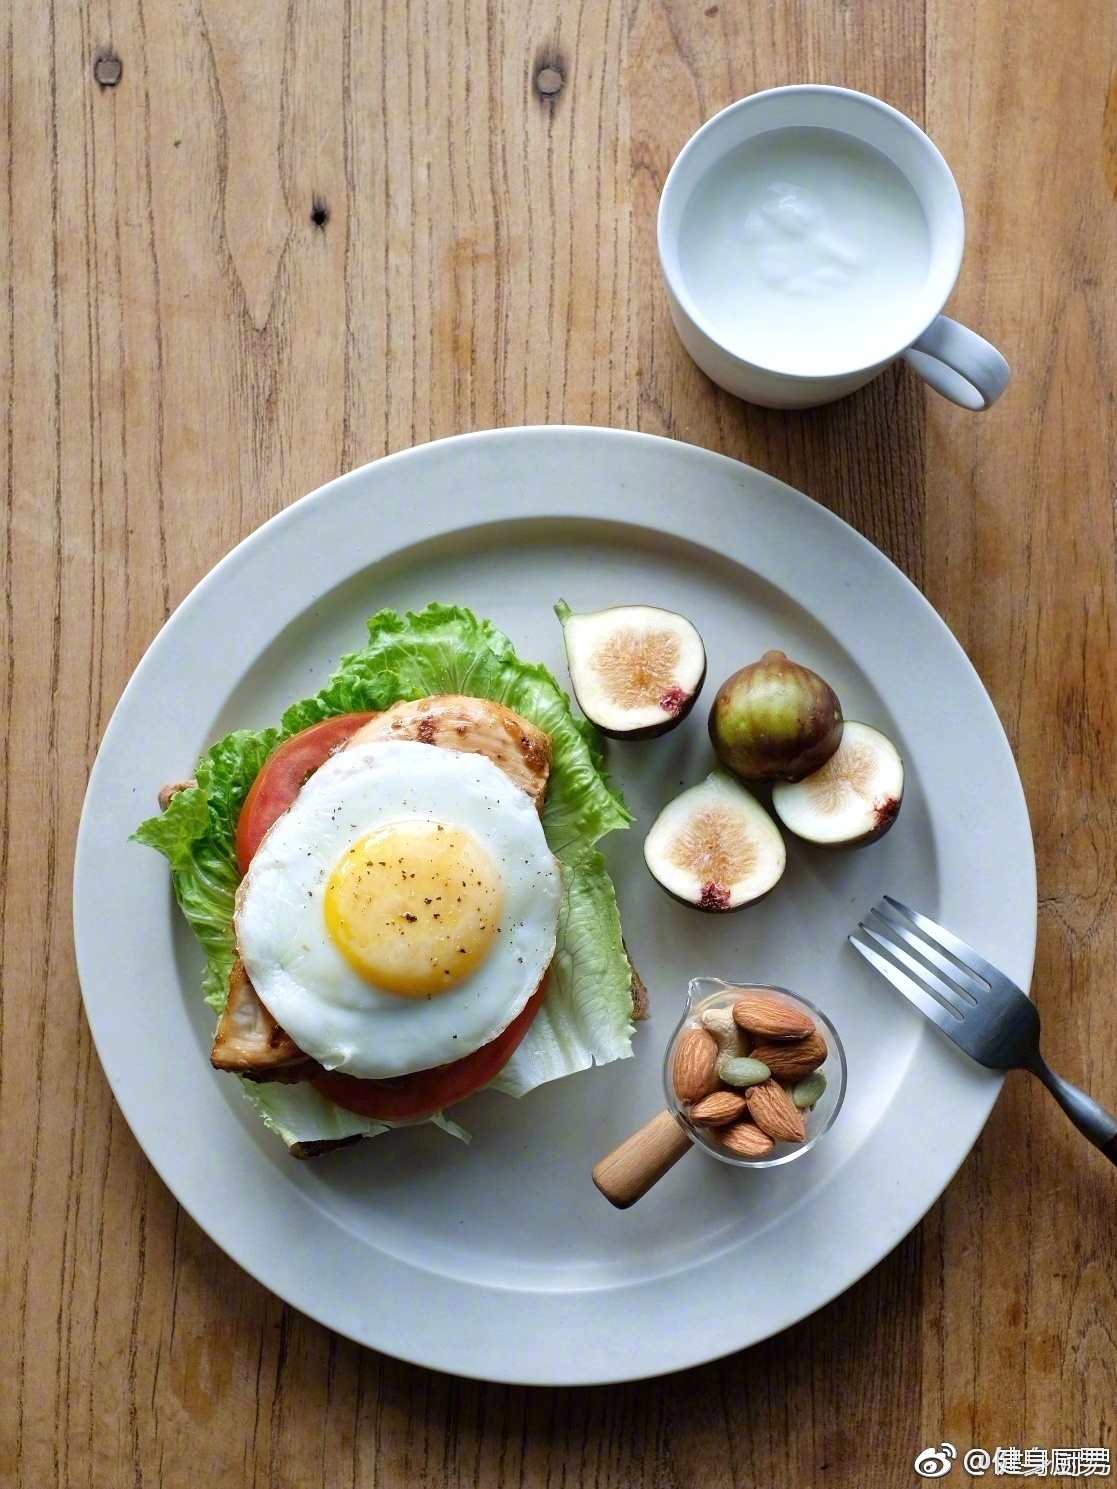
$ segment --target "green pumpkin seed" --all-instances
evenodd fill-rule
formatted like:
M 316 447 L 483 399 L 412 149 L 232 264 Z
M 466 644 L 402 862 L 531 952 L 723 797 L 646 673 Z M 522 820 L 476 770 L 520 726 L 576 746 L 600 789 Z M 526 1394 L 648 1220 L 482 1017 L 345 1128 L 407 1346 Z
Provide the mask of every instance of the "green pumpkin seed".
M 769 1067 L 762 1062 L 748 1057 L 723 1057 L 717 1061 L 717 1073 L 725 1084 L 740 1088 L 745 1088 L 758 1085 L 771 1077 Z
M 820 1070 L 815 1070 L 798 1082 L 794 1087 L 792 1093 L 792 1099 L 795 1106 L 800 1110 L 807 1110 L 813 1107 L 822 1096 L 826 1088 L 826 1078 Z

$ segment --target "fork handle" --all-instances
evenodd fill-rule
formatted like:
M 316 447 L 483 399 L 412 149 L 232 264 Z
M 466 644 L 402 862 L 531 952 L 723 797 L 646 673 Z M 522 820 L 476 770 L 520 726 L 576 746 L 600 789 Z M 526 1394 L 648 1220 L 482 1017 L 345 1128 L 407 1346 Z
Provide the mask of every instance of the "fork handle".
M 1095 1144 L 1112 1163 L 1117 1164 L 1117 1120 L 1089 1096 L 1056 1074 L 1041 1060 L 1033 1069 L 1077 1128 Z

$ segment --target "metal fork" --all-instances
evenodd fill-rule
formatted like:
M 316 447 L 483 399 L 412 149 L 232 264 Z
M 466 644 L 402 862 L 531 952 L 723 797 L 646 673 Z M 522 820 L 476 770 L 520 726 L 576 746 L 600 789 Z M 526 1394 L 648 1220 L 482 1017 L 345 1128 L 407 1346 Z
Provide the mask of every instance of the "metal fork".
M 965 943 L 940 926 L 888 895 L 871 910 L 877 925 L 863 923 L 848 938 L 858 951 L 963 1051 L 984 1066 L 1001 1070 L 1024 1068 L 1039 1077 L 1077 1128 L 1117 1165 L 1117 1120 L 1081 1091 L 1050 1070 L 1039 1049 L 1040 1019 L 1036 1007 L 1018 986 Z

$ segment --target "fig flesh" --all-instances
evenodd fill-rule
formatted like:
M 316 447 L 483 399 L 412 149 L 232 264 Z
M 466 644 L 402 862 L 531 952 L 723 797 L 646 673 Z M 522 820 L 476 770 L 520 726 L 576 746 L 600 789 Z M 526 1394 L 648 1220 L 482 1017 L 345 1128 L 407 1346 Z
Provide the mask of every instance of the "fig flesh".
M 576 615 L 562 600 L 554 608 L 561 622 L 572 688 L 582 713 L 605 735 L 616 738 L 640 739 L 658 736 L 677 726 L 690 712 L 706 677 L 706 653 L 699 633 L 688 620 L 674 612 L 646 605 L 629 605 Z
M 715 751 L 723 765 L 743 780 L 757 782 L 800 779 L 821 767 L 840 745 L 843 723 L 841 704 L 833 690 L 816 672 L 787 658 L 783 651 L 769 650 L 757 661 L 735 672 L 719 689 L 709 715 L 709 732 Z
M 644 855 L 649 870 L 660 885 L 677 900 L 705 911 L 718 912 L 738 909 L 768 893 L 782 876 L 786 861 L 785 845 L 776 824 L 748 789 L 723 770 L 715 770 L 701 783 L 681 793 L 662 810 L 645 838 Z
M 860 722 L 846 720 L 840 747 L 820 769 L 796 782 L 777 782 L 772 789 L 772 806 L 782 823 L 795 835 L 819 846 L 852 847 L 868 844 L 887 832 L 898 815 L 904 790 L 904 766 L 896 746 L 882 732 Z

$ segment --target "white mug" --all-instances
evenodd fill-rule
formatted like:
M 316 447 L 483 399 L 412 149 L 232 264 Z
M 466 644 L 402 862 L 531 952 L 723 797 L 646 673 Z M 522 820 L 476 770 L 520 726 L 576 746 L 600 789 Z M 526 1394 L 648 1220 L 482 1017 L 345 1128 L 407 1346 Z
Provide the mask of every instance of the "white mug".
M 744 400 L 774 408 L 804 408 L 832 401 L 860 388 L 901 355 L 938 393 L 969 409 L 986 409 L 1005 390 L 1010 368 L 999 352 L 979 335 L 940 313 L 957 279 L 964 243 L 963 209 L 956 183 L 939 150 L 911 120 L 879 99 L 843 88 L 798 84 L 748 96 L 714 116 L 684 146 L 665 181 L 658 214 L 658 245 L 672 319 L 688 354 L 717 384 Z

